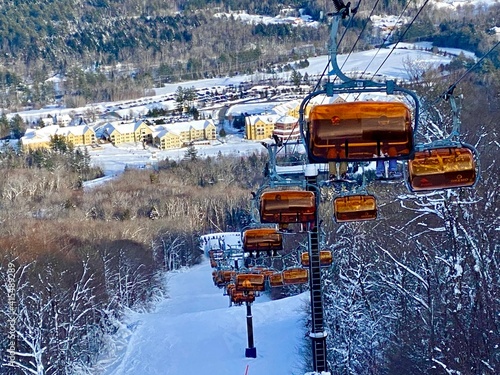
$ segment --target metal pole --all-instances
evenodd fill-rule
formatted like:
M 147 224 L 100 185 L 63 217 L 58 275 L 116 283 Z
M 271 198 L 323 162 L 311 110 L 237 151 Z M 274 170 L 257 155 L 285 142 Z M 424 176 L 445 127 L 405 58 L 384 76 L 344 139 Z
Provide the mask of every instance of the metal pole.
M 312 341 L 312 350 L 313 368 L 315 372 L 327 372 L 327 367 L 326 333 L 324 327 L 323 316 L 324 318 L 322 297 L 319 241 L 318 224 L 318 215 L 316 211 L 315 219 L 309 231 L 308 245 L 309 249 L 309 279 L 311 306 L 311 331 L 309 335 Z M 313 191 L 318 195 L 317 184 L 317 179 L 318 171 L 316 165 L 310 164 L 306 166 L 305 175 L 308 186 L 308 190 Z
M 256 358 L 257 356 L 256 348 L 254 346 L 253 329 L 253 325 L 251 308 L 251 304 L 250 302 L 246 302 L 247 318 L 247 328 L 248 342 L 248 346 L 245 351 L 245 357 L 250 358 Z

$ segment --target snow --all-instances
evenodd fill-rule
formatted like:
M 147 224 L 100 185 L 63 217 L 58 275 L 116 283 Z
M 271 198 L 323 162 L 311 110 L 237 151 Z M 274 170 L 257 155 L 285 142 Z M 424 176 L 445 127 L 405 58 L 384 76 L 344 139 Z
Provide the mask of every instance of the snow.
M 147 147 L 146 149 L 139 143 L 129 143 L 116 146 L 109 144 L 103 144 L 98 147 L 89 149 L 92 165 L 101 167 L 106 176 L 115 176 L 123 172 L 125 168 L 136 168 L 140 169 L 153 168 L 158 161 L 168 159 L 180 161 L 184 158 L 187 148 L 183 148 L 171 150 L 160 150 L 154 147 Z M 254 153 L 267 152 L 265 148 L 258 142 L 247 141 L 238 136 L 229 135 L 223 139 L 224 143 L 217 141 L 210 145 L 196 145 L 197 156 L 201 158 L 208 157 L 217 157 L 219 154 L 227 156 L 249 156 Z
M 231 17 L 244 23 L 255 25 L 256 24 L 263 24 L 267 25 L 272 24 L 289 24 L 293 26 L 299 26 L 312 27 L 316 28 L 319 27 L 319 22 L 315 21 L 312 21 L 311 17 L 307 15 L 297 16 L 279 16 L 273 17 L 269 16 L 257 15 L 248 14 L 247 12 L 243 11 L 235 11 L 237 12 L 221 13 L 216 13 L 213 17 L 220 18 L 231 18 Z
M 303 374 L 301 347 L 305 341 L 304 318 L 308 311 L 305 307 L 309 297 L 308 293 L 273 301 L 264 294 L 258 297 L 252 305 L 254 344 L 257 351 L 257 358 L 245 358 L 245 351 L 248 346 L 246 324 L 246 306 L 229 306 L 229 298 L 213 284 L 209 262 L 206 258 L 202 264 L 177 272 L 170 273 L 166 279 L 169 297 L 157 305 L 156 310 L 150 313 L 133 313 L 128 316 L 128 330 L 129 337 L 127 345 L 117 355 L 114 362 L 108 366 L 105 375 L 125 375 L 129 374 L 154 375 L 206 374 L 229 375 L 256 375 L 271 374 L 280 375 Z M 228 233 L 228 239 L 234 234 Z
M 491 6 L 494 4 L 498 4 L 500 0 L 433 0 L 434 5 L 439 8 L 450 9 L 456 9 L 461 6 Z
M 391 54 L 392 47 L 378 50 L 371 50 L 354 53 L 349 56 L 340 54 L 338 61 L 344 72 L 365 72 L 373 74 L 378 70 L 378 75 L 390 79 L 404 80 L 408 78 L 408 73 L 404 65 L 410 61 L 418 62 L 420 66 L 436 66 L 450 62 L 452 57 L 424 51 L 432 46 L 425 43 L 410 44 L 400 43 Z M 184 158 L 186 148 L 174 150 L 162 150 L 152 147 L 144 149 L 141 144 L 124 144 L 117 147 L 107 144 L 89 150 L 93 164 L 102 167 L 106 176 L 113 176 L 122 173 L 125 167 L 140 168 L 149 168 L 154 167 L 155 163 L 166 158 L 180 160 Z M 210 145 L 196 147 L 199 157 L 216 156 L 220 153 L 224 155 L 242 156 L 266 151 L 259 142 L 254 142 L 243 139 L 243 133 L 238 135 L 229 135 Z M 155 101 L 175 93 L 179 86 L 185 88 L 194 87 L 198 89 L 216 90 L 229 85 L 236 85 L 253 80 L 251 74 L 231 77 L 226 77 L 171 84 L 155 89 L 155 96 L 136 100 L 136 102 Z M 273 113 L 272 107 L 278 105 L 278 102 L 253 102 L 231 105 L 226 115 L 237 115 L 241 113 Z M 303 75 L 307 73 L 313 82 L 323 71 L 328 62 L 329 56 L 324 55 L 308 59 L 309 67 L 297 70 Z M 37 116 L 45 116 L 49 113 L 58 114 L 71 109 L 56 109 L 50 109 L 24 112 L 20 113 L 23 117 L 32 119 Z M 116 103 L 93 104 L 94 108 L 100 107 L 104 108 L 116 105 Z M 70 110 L 85 113 L 84 108 Z M 133 112 L 135 107 L 125 109 L 128 113 Z M 290 72 L 279 74 L 284 77 L 289 76 Z M 470 52 L 463 51 L 468 56 L 474 56 Z M 453 50 L 457 55 L 462 50 Z M 379 70 L 380 65 L 387 58 L 384 64 Z

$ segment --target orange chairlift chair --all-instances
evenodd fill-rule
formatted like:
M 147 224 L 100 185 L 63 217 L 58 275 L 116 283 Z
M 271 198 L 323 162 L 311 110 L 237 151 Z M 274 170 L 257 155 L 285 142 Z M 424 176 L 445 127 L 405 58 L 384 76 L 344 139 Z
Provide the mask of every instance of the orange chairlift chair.
M 302 101 L 299 108 L 299 125 L 310 163 L 351 162 L 376 161 L 382 157 L 388 160 L 408 160 L 414 155 L 414 135 L 418 126 L 420 101 L 415 92 L 399 86 L 392 80 L 378 82 L 368 79 L 357 79 L 346 76 L 340 69 L 337 59 L 337 34 L 340 23 L 340 17 L 333 17 L 330 37 L 330 61 L 332 70 L 327 75 L 336 78 L 332 81 L 328 80 L 322 89 L 310 93 Z M 338 102 L 314 105 L 311 101 L 315 96 L 324 95 L 330 98 L 337 97 L 341 94 L 351 94 L 360 101 Z M 367 100 L 365 94 L 388 95 L 388 100 Z M 398 100 L 404 96 L 405 103 Z M 310 110 L 306 117 L 306 109 Z
M 260 228 L 252 228 L 244 230 L 242 238 L 243 246 L 243 251 L 252 255 L 254 253 L 258 256 L 260 252 L 265 252 L 276 257 L 278 251 L 283 250 L 283 236 L 276 228 L 262 227 Z
M 375 196 L 367 193 L 366 188 L 366 177 L 363 169 L 363 175 L 362 184 L 348 191 L 343 191 L 333 199 L 333 208 L 335 221 L 339 223 L 343 222 L 362 221 L 373 220 L 377 218 L 377 205 Z
M 295 223 L 306 223 L 315 221 L 316 207 L 316 198 L 314 192 L 302 190 L 273 190 L 263 192 L 260 197 L 260 218 L 262 223 L 278 223 L 282 224 Z
M 237 291 L 263 291 L 265 288 L 265 275 L 257 273 L 240 273 L 236 275 L 236 280 L 235 285 Z
M 217 250 L 213 249 L 211 250 L 209 250 L 208 255 L 209 253 L 210 264 L 212 268 L 215 268 L 219 266 L 219 262 L 223 260 L 224 260 L 224 253 L 222 250 L 218 249 Z
M 362 221 L 377 219 L 377 206 L 375 197 L 373 195 L 365 194 L 356 194 L 354 195 L 347 195 L 336 197 L 333 202 L 334 208 L 334 215 L 336 222 L 343 222 Z
M 265 269 L 260 272 L 260 273 L 264 275 L 265 278 L 267 279 L 276 272 L 274 269 Z
M 476 182 L 477 177 L 476 172 L 476 159 L 472 150 L 465 147 L 443 147 L 445 148 L 429 149 L 416 152 L 414 159 L 408 161 L 408 180 L 411 191 L 424 191 L 473 186 Z
M 404 159 L 409 158 L 413 151 L 413 129 L 410 109 L 403 102 L 364 101 L 316 105 L 311 108 L 307 122 L 309 138 L 308 147 L 314 162 L 351 161 L 363 161 L 376 160 L 382 155 L 394 154 L 393 158 Z
M 307 283 L 308 281 L 308 269 L 304 268 L 290 268 L 282 271 L 282 277 L 284 286 L 285 285 L 293 285 Z
M 214 285 L 220 288 L 222 288 L 226 286 L 232 280 L 235 275 L 235 271 L 229 270 L 219 270 L 215 271 L 215 269 L 212 273 L 212 277 L 214 282 Z
M 219 269 L 221 270 L 214 271 L 213 270 L 212 275 L 214 283 L 217 287 L 221 288 L 225 286 L 232 281 L 236 274 L 237 273 L 233 270 L 227 269 Z
M 230 301 L 233 304 L 240 305 L 246 302 L 251 303 L 255 301 L 255 293 L 252 291 L 239 291 L 236 289 L 236 285 L 231 283 L 227 287 L 227 295 L 229 295 Z
M 407 185 L 410 191 L 416 192 L 438 190 L 463 187 L 472 187 L 476 185 L 478 179 L 479 165 L 479 161 L 477 150 L 472 146 L 460 141 L 460 118 L 459 109 L 453 95 L 454 86 L 451 86 L 443 97 L 450 102 L 453 116 L 453 125 L 451 133 L 447 138 L 426 144 L 417 145 L 417 150 L 413 158 L 407 161 Z
M 254 292 L 243 292 L 235 290 L 233 290 L 230 296 L 231 300 L 231 302 L 235 304 L 240 305 L 246 302 L 247 303 L 252 303 L 255 301 L 255 297 L 256 297 Z
M 263 275 L 265 280 L 268 280 L 270 275 L 276 273 L 276 270 L 262 266 L 256 266 L 249 268 L 250 273 Z
M 328 250 L 321 250 L 320 253 L 320 266 L 323 267 L 329 267 L 332 263 L 333 261 L 332 252 Z M 303 267 L 308 267 L 310 263 L 309 260 L 309 253 L 307 252 L 302 252 L 301 255 L 301 263 Z
M 283 282 L 283 276 L 282 272 L 276 272 L 270 275 L 269 276 L 269 284 L 271 288 L 276 287 L 280 287 L 284 285 Z

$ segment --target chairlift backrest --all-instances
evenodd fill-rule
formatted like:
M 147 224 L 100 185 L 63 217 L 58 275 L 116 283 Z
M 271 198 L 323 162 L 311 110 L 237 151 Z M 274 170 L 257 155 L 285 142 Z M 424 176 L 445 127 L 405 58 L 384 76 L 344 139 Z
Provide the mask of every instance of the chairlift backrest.
M 286 285 L 291 285 L 307 283 L 308 281 L 308 270 L 304 268 L 289 268 L 291 269 L 287 269 L 282 272 L 283 278 L 283 284 Z
M 329 266 L 332 264 L 333 260 L 332 252 L 328 250 L 321 250 L 320 253 L 320 266 L 325 267 Z M 303 267 L 308 267 L 310 263 L 309 260 L 309 253 L 304 251 L 301 255 L 301 263 Z
M 253 273 L 242 273 L 236 275 L 236 290 L 241 291 L 263 291 L 265 288 L 265 277 L 263 274 Z
M 315 105 L 309 113 L 308 124 L 309 142 L 308 146 L 310 157 L 314 162 L 349 161 L 366 161 L 375 160 L 381 156 L 407 160 L 413 152 L 413 133 L 411 113 L 408 107 L 403 102 L 365 101 Z
M 226 282 L 230 282 L 234 277 L 236 274 L 236 272 L 232 270 L 222 270 L 220 271 L 222 279 Z
M 408 182 L 411 191 L 424 191 L 473 186 L 476 182 L 477 177 L 476 168 L 476 161 L 473 153 L 469 148 L 463 147 L 445 147 L 415 152 L 414 158 L 408 161 Z
M 282 234 L 273 228 L 252 228 L 244 231 L 242 241 L 243 239 L 243 249 L 245 252 L 274 251 L 279 251 L 283 249 L 283 241 Z
M 266 270 L 262 270 L 261 273 L 266 279 L 269 279 L 270 276 L 276 273 L 275 272 L 275 271 L 271 269 L 264 269 Z
M 334 199 L 334 214 L 337 222 L 361 221 L 377 219 L 377 206 L 375 197 L 371 195 L 360 194 L 358 195 L 353 195 L 341 196 Z
M 270 275 L 269 276 L 269 283 L 271 287 L 279 287 L 283 286 L 283 276 L 281 272 L 277 272 Z
M 233 289 L 233 290 L 230 295 L 231 299 L 231 302 L 237 304 L 241 304 L 245 302 L 250 303 L 254 302 L 255 300 L 255 295 L 252 291 L 247 293 Z
M 263 193 L 260 198 L 260 210 L 261 222 L 266 223 L 305 223 L 314 221 L 316 210 L 316 202 L 315 195 L 312 191 L 289 190 L 279 190 L 275 191 L 268 191 Z

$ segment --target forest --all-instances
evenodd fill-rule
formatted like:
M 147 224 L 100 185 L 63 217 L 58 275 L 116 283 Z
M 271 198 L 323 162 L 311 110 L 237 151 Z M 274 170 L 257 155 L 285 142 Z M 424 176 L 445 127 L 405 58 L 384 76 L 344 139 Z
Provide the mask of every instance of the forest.
M 3 3 L 0 18 L 0 107 L 7 109 L 35 108 L 61 101 L 68 107 L 76 107 L 95 102 L 124 100 L 143 96 L 145 91 L 166 83 L 244 73 L 265 72 L 272 73 L 277 65 L 321 54 L 326 54 L 329 31 L 329 20 L 326 14 L 334 10 L 333 2 L 325 0 L 312 2 L 295 0 L 279 1 L 220 0 L 178 0 L 174 1 L 104 0 L 93 1 L 73 0 L 18 0 Z M 373 26 L 368 18 L 373 14 L 390 14 L 403 16 L 408 23 L 394 33 L 392 40 L 409 41 L 432 41 L 438 47 L 460 47 L 475 52 L 479 57 L 485 54 L 495 42 L 493 31 L 499 16 L 500 5 L 496 4 L 488 8 L 464 6 L 452 13 L 433 7 L 431 2 L 421 9 L 414 2 L 364 0 L 339 46 L 340 53 L 348 53 L 354 45 L 360 50 L 379 45 L 381 40 L 374 38 Z M 250 14 L 277 16 L 282 11 L 291 16 L 298 16 L 300 11 L 319 23 L 319 27 L 295 27 L 290 24 L 246 24 L 232 17 L 214 17 L 215 12 L 244 11 Z M 64 85 L 57 90 L 49 79 L 56 77 L 64 79 Z M 499 64 L 498 50 L 487 57 L 497 68 Z M 409 21 L 418 14 L 414 22 Z M 302 50 L 299 46 L 309 46 Z

